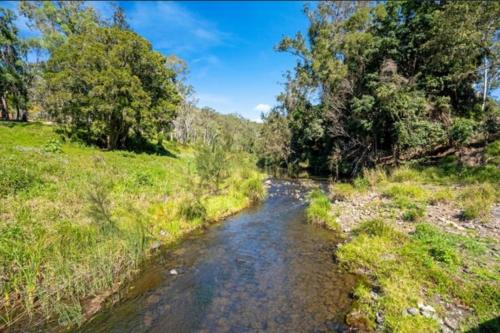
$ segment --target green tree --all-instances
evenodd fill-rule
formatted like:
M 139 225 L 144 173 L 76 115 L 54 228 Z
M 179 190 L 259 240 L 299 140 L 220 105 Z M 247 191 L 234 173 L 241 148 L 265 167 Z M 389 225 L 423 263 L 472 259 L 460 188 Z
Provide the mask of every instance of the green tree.
M 175 81 L 175 71 L 168 65 L 167 58 L 152 50 L 150 43 L 134 33 L 116 28 L 97 28 L 89 32 L 70 36 L 67 41 L 54 50 L 48 63 L 45 76 L 48 92 L 45 107 L 54 119 L 63 126 L 67 133 L 89 142 L 111 149 L 126 147 L 134 140 L 161 140 L 169 128 L 180 100 Z
M 498 83 L 498 35 L 500 19 L 500 5 L 496 2 L 402 1 L 389 1 L 371 6 L 358 2 L 331 1 L 318 3 L 314 9 L 304 8 L 310 22 L 306 37 L 299 33 L 294 38 L 286 37 L 277 46 L 278 51 L 291 53 L 299 57 L 294 72 L 288 76 L 285 91 L 279 100 L 284 108 L 290 131 L 291 160 L 319 171 L 328 169 L 332 172 L 355 174 L 364 167 L 392 157 L 394 162 L 431 151 L 437 145 L 449 142 L 450 127 L 457 116 L 482 121 L 489 128 L 495 128 L 493 113 L 495 102 L 487 103 L 487 91 Z
M 258 150 L 262 161 L 265 166 L 281 166 L 288 167 L 289 159 L 291 156 L 291 133 L 286 115 L 281 108 L 274 108 L 263 116 L 264 124 L 261 129 L 259 139 L 259 146 Z
M 195 164 L 197 173 L 201 179 L 201 186 L 213 186 L 215 191 L 219 191 L 221 182 L 227 177 L 228 165 L 228 158 L 227 147 L 221 142 L 215 142 L 210 145 L 205 145 L 200 148 L 195 158 Z
M 114 8 L 112 19 L 112 24 L 111 22 L 112 27 L 115 27 L 124 30 L 131 30 L 131 28 L 128 22 L 127 21 L 125 13 L 122 7 L 116 4 L 113 4 Z
M 28 1 L 24 0 L 19 3 L 19 12 L 28 19 L 28 23 L 31 28 L 36 29 L 41 33 L 40 37 L 34 39 L 32 44 L 40 48 L 48 50 L 51 53 L 64 43 L 67 38 L 71 36 L 86 33 L 103 24 L 98 15 L 92 6 L 86 5 L 82 0 L 68 1 Z
M 0 118 L 5 119 L 10 119 L 9 104 L 15 105 L 16 113 L 15 120 L 27 120 L 27 114 L 26 110 L 27 100 L 27 85 L 28 77 L 27 66 L 23 59 L 26 54 L 26 46 L 19 36 L 18 31 L 14 23 L 15 17 L 14 13 L 8 9 L 0 8 Z

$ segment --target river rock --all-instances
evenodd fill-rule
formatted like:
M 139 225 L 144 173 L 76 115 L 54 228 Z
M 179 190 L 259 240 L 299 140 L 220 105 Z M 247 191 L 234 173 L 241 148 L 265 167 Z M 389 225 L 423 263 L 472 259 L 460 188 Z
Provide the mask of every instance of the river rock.
M 421 312 L 427 312 L 434 313 L 436 312 L 434 308 L 433 307 L 429 305 L 425 305 L 420 303 L 419 305 L 418 305 Z
M 456 318 L 452 318 L 448 317 L 444 319 L 444 324 L 453 330 L 456 330 L 458 327 L 458 322 Z
M 411 315 L 415 315 L 419 314 L 419 310 L 416 308 L 413 307 L 406 309 L 407 314 Z
M 178 275 L 178 271 L 176 269 L 172 269 L 169 271 L 170 275 Z

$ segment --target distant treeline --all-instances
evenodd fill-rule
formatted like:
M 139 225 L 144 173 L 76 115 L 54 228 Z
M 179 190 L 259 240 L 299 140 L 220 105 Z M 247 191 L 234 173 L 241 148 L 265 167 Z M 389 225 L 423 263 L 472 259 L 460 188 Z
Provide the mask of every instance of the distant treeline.
M 178 110 L 177 115 L 173 122 L 173 130 L 170 135 L 172 139 L 184 144 L 189 143 L 196 144 L 211 145 L 218 141 L 222 140 L 231 147 L 236 150 L 240 150 L 248 152 L 255 153 L 258 148 L 258 140 L 260 128 L 260 124 L 246 119 L 236 114 L 223 115 L 208 107 L 202 108 L 198 108 L 190 103 L 184 103 Z
M 285 37 L 277 47 L 278 51 L 289 52 L 298 57 L 296 66 L 288 75 L 285 90 L 279 98 L 280 105 L 265 116 L 262 141 L 270 143 L 261 156 L 264 164 L 284 166 L 292 169 L 302 167 L 318 172 L 326 172 L 336 175 L 351 175 L 383 161 L 397 162 L 424 155 L 441 145 L 459 146 L 473 139 L 487 139 L 499 134 L 500 116 L 499 104 L 489 95 L 499 84 L 499 41 L 500 3 L 493 1 L 429 1 L 352 2 L 348 1 L 320 2 L 304 9 L 310 23 L 305 37 L 299 32 L 293 38 Z

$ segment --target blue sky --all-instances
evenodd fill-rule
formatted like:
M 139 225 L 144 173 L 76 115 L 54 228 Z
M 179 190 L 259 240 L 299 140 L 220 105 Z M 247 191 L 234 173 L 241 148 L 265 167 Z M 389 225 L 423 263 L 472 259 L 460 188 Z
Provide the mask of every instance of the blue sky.
M 209 106 L 222 113 L 237 113 L 249 119 L 258 120 L 262 111 L 266 111 L 276 103 L 276 97 L 282 90 L 283 74 L 294 67 L 296 59 L 291 55 L 274 51 L 274 47 L 284 35 L 293 35 L 298 31 L 306 32 L 307 26 L 307 19 L 303 13 L 304 2 L 295 1 L 285 2 L 252 1 L 244 2 L 234 2 L 222 1 L 218 2 L 196 1 L 174 2 L 145 2 L 119 1 L 118 4 L 123 7 L 133 30 L 148 39 L 155 49 L 166 55 L 176 55 L 187 62 L 189 71 L 186 81 L 194 87 L 199 106 Z M 105 18 L 110 16 L 113 10 L 111 2 L 101 1 L 88 2 Z M 17 21 L 23 36 L 34 35 L 25 25 L 25 18 L 20 17 Z M 3 4 L 13 9 L 18 5 L 15 1 Z M 500 89 L 491 93 L 496 98 L 500 97 Z
M 291 55 L 275 52 L 273 48 L 284 35 L 290 35 L 307 28 L 307 18 L 302 14 L 303 2 L 226 2 L 120 2 L 134 30 L 151 41 L 155 49 L 165 54 L 175 54 L 186 61 L 189 69 L 188 82 L 194 86 L 200 106 L 209 106 L 223 113 L 238 113 L 250 119 L 259 119 L 261 112 L 266 110 L 275 103 L 276 96 L 281 92 L 284 72 L 293 68 L 295 60 Z
M 209 106 L 222 113 L 237 113 L 249 119 L 259 120 L 261 112 L 266 111 L 276 103 L 276 96 L 282 91 L 283 75 L 286 71 L 292 69 L 296 60 L 292 55 L 275 52 L 274 47 L 284 35 L 294 35 L 298 30 L 305 31 L 307 27 L 307 19 L 303 13 L 304 2 L 295 1 L 285 2 L 250 1 L 246 2 L 227 2 L 185 1 L 187 2 L 117 1 L 124 9 L 131 28 L 150 41 L 155 49 L 166 55 L 175 55 L 187 62 L 189 73 L 186 81 L 194 87 L 199 106 Z M 112 2 L 99 1 L 88 2 L 105 18 L 112 14 Z M 23 36 L 32 36 L 33 32 L 26 27 L 24 18 L 18 17 L 18 25 Z M 18 6 L 16 2 L 9 2 L 2 5 L 13 9 Z
M 238 113 L 250 119 L 259 119 L 261 112 L 266 110 L 275 103 L 275 98 L 280 92 L 283 73 L 293 67 L 295 60 L 291 55 L 274 52 L 273 48 L 285 34 L 293 34 L 297 31 L 306 29 L 307 21 L 302 12 L 303 2 L 209 2 L 164 2 L 142 3 L 121 2 L 134 30 L 152 42 L 155 49 L 166 54 L 176 54 L 186 61 L 189 69 L 188 82 L 194 86 L 200 106 L 209 106 L 223 113 Z

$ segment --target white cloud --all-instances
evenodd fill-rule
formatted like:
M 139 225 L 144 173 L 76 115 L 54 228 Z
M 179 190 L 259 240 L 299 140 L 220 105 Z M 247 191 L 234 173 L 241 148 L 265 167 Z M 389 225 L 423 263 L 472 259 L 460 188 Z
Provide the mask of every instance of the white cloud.
M 270 105 L 266 104 L 257 104 L 254 108 L 255 111 L 257 111 L 265 113 L 270 111 L 272 107 Z

